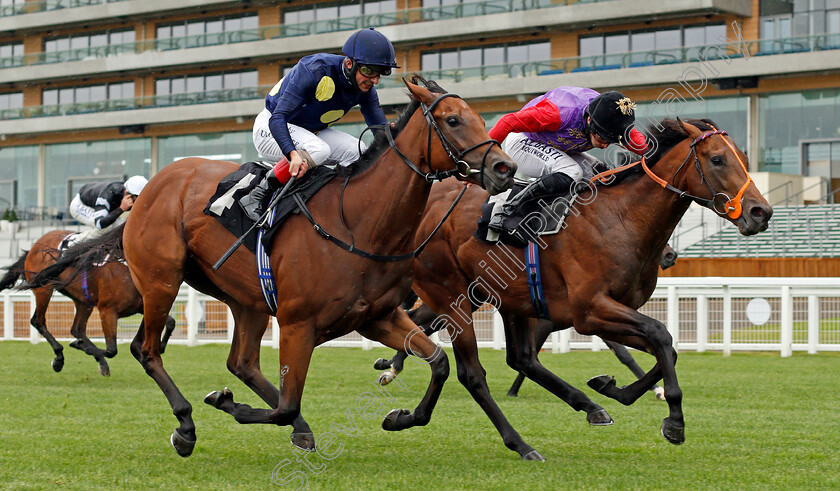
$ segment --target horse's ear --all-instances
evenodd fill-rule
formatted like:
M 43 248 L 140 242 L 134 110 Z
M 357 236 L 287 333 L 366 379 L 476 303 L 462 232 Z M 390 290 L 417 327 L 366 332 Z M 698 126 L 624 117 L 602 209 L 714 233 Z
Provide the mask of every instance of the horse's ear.
M 696 138 L 702 135 L 702 131 L 695 126 L 689 123 L 683 122 L 679 117 L 675 117 L 680 127 L 688 136 L 692 138 Z
M 414 100 L 430 104 L 434 101 L 435 97 L 430 91 L 416 83 L 417 80 L 415 75 L 410 82 L 407 78 L 403 78 L 403 81 L 409 92 L 409 97 Z

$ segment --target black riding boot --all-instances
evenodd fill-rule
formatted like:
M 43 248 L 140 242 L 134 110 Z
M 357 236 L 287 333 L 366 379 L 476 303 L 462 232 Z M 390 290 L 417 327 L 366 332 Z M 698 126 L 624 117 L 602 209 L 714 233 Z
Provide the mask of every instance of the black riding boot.
M 264 179 L 246 195 L 239 198 L 239 204 L 249 219 L 255 222 L 259 220 L 265 210 L 265 206 L 271 195 L 281 186 L 273 171 L 269 171 Z
M 562 173 L 556 172 L 541 177 L 535 181 L 530 183 L 515 196 L 502 204 L 495 207 L 493 215 L 488 225 L 489 229 L 499 232 L 506 231 L 503 224 L 508 217 L 523 203 L 541 196 L 556 195 L 569 195 L 574 180 L 569 176 Z

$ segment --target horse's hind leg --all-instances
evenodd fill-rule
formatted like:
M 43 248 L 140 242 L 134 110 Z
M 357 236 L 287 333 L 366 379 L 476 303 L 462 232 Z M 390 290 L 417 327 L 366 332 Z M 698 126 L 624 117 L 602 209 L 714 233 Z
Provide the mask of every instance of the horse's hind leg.
M 548 337 L 554 329 L 554 324 L 546 320 L 542 319 L 536 321 L 536 326 L 534 330 L 534 345 L 541 349 Z M 517 397 L 522 384 L 526 378 L 525 374 L 520 371 L 506 395 L 512 397 Z
M 165 350 L 171 336 L 176 326 L 176 320 L 171 316 L 169 316 L 165 324 L 165 329 L 162 337 L 161 344 L 161 349 L 160 353 L 163 354 Z
M 391 431 L 397 431 L 416 426 L 424 426 L 428 424 L 441 391 L 449 373 L 449 365 L 447 357 L 443 350 L 429 340 L 411 320 L 402 309 L 397 309 L 388 316 L 359 331 L 363 335 L 370 339 L 378 341 L 387 346 L 413 354 L 429 363 L 432 373 L 430 383 L 425 395 L 413 412 L 403 409 L 396 409 L 387 414 L 382 424 L 383 429 Z
M 587 421 L 592 425 L 598 426 L 613 425 L 613 420 L 602 407 L 591 400 L 581 391 L 563 380 L 543 366 L 539 361 L 537 356 L 539 349 L 535 344 L 534 328 L 530 323 L 528 318 L 512 315 L 505 315 L 504 320 L 507 343 L 507 359 L 509 366 L 524 373 L 528 377 L 561 399 L 576 411 L 584 411 L 587 415 Z
M 379 375 L 379 383 L 384 386 L 394 380 L 404 368 L 404 362 L 408 355 L 400 348 L 390 360 L 379 359 L 375 364 L 374 368 L 383 370 L 390 368 Z M 433 323 L 437 316 L 427 305 L 423 304 L 415 309 L 406 312 L 413 323 L 421 328 L 428 337 L 434 332 Z
M 36 302 L 36 308 L 30 321 L 30 323 L 45 339 L 54 351 L 55 357 L 50 364 L 55 372 L 60 372 L 63 368 L 64 364 L 63 347 L 60 343 L 59 344 L 48 330 L 46 324 L 46 311 L 50 301 L 53 291 L 47 288 L 38 288 L 33 291 Z
M 608 340 L 603 340 L 609 349 L 614 353 L 621 363 L 628 367 L 637 378 L 642 378 L 646 373 L 638 364 L 625 346 Z M 651 390 L 659 400 L 665 400 L 664 393 L 664 389 L 658 385 L 655 385 Z
M 261 398 L 275 410 L 280 397 L 279 389 L 266 379 L 260 369 L 260 343 L 266 328 L 269 317 L 264 314 L 252 312 L 235 304 L 230 305 L 235 323 L 233 340 L 227 362 L 228 369 Z M 312 431 L 300 413 L 292 423 L 293 431 L 290 438 L 293 445 L 304 450 L 315 451 L 315 439 Z M 232 392 L 228 390 L 212 392 L 205 397 L 205 402 L 231 414 L 235 406 Z
M 92 348 L 98 352 L 100 365 L 99 369 L 99 373 L 104 376 L 110 376 L 110 370 L 105 358 L 113 358 L 118 352 L 116 339 L 118 323 L 118 314 L 115 309 L 107 307 L 101 307 L 99 311 L 101 323 L 106 342 L 106 351 L 99 350 L 91 341 Z
M 85 302 L 74 299 L 76 312 L 71 330 L 71 334 L 76 338 L 69 346 L 80 350 L 87 354 L 92 356 L 99 364 L 98 372 L 104 376 L 109 376 L 110 372 L 108 364 L 105 359 L 106 353 L 100 349 L 88 338 L 86 332 L 87 322 L 94 308 Z M 102 319 L 102 326 L 107 338 L 107 328 L 105 319 Z M 114 331 L 113 350 L 116 355 L 115 329 Z

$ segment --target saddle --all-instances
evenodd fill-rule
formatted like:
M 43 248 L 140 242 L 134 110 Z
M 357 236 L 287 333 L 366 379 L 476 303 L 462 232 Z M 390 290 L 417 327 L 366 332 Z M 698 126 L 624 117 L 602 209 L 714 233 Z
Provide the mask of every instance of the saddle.
M 529 241 L 533 241 L 539 236 L 556 234 L 562 229 L 565 218 L 570 212 L 575 199 L 574 193 L 571 197 L 560 195 L 543 195 L 524 202 L 505 220 L 504 225 L 506 229 L 514 231 L 507 233 L 498 233 L 488 228 L 488 224 L 492 216 L 494 205 L 486 200 L 481 209 L 481 213 L 474 236 L 478 239 L 488 243 L 500 242 L 511 247 L 522 248 L 526 247 Z M 509 200 L 524 189 L 525 185 L 517 184 L 512 188 Z
M 253 224 L 238 204 L 238 199 L 249 193 L 273 167 L 273 162 L 256 161 L 246 163 L 220 181 L 216 191 L 210 199 L 204 210 L 204 214 L 214 217 L 229 231 L 238 238 L 244 234 Z M 335 170 L 327 166 L 319 166 L 310 170 L 294 183 L 292 187 L 276 206 L 274 220 L 267 231 L 263 235 L 264 246 L 268 249 L 272 238 L 285 220 L 293 213 L 300 213 L 297 199 L 301 199 L 304 203 L 317 193 L 320 189 L 338 175 Z M 249 234 L 243 244 L 252 252 L 257 253 L 257 234 Z

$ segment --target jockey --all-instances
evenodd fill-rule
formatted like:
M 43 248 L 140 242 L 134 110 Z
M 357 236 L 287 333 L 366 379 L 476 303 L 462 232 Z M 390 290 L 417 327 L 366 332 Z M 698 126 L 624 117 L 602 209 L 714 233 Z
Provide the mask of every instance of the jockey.
M 635 121 L 635 104 L 621 93 L 613 91 L 600 94 L 594 90 L 578 87 L 559 87 L 531 100 L 520 111 L 503 116 L 489 132 L 490 138 L 503 142 L 503 148 L 518 164 L 518 174 L 528 179 L 537 178 L 508 202 L 504 201 L 508 193 L 496 200 L 489 228 L 504 232 L 503 222 L 520 204 L 538 196 L 552 194 L 567 194 L 573 182 L 582 176 L 581 165 L 593 165 L 599 161 L 584 151 L 594 148 L 606 149 L 610 144 L 617 143 L 638 154 L 642 154 L 648 149 L 644 135 L 632 127 Z
M 81 187 L 78 194 L 73 198 L 69 207 L 69 211 L 72 217 L 79 222 L 93 228 L 77 235 L 73 239 L 73 243 L 94 238 L 117 226 L 125 221 L 123 214 L 131 209 L 136 198 L 144 188 L 148 180 L 144 177 L 136 174 L 124 182 L 96 183 L 85 184 Z
M 253 130 L 253 140 L 257 150 L 263 158 L 278 161 L 271 172 L 247 195 L 242 197 L 239 202 L 246 214 L 255 222 L 262 215 L 267 197 L 293 176 L 303 175 L 309 167 L 325 163 L 346 166 L 359 159 L 359 146 L 363 152 L 366 147 L 358 138 L 328 127 L 358 104 L 368 126 L 387 124 L 375 87 L 381 76 L 390 76 L 392 68 L 398 68 L 392 43 L 382 34 L 370 28 L 353 33 L 341 49 L 345 56 L 321 53 L 304 57 L 267 93 L 265 108 L 257 115 Z

